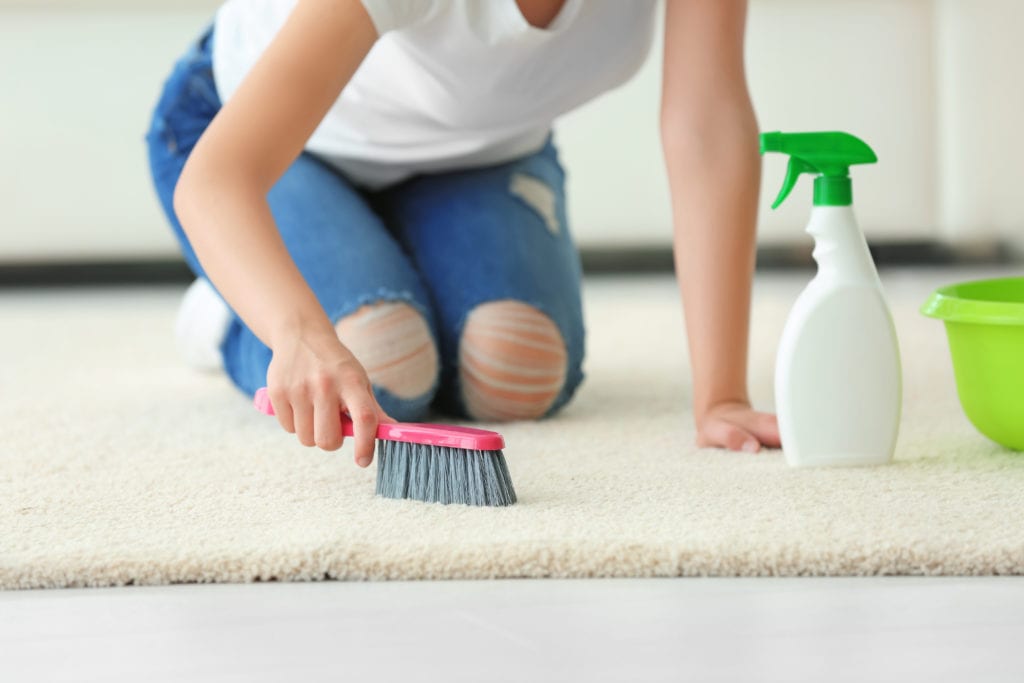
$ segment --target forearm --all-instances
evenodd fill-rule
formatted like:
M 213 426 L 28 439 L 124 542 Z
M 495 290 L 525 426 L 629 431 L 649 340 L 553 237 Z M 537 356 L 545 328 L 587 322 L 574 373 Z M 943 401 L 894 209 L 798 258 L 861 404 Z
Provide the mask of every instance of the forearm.
M 760 176 L 756 120 L 748 98 L 744 93 L 693 114 L 666 115 L 663 119 L 663 139 L 673 207 L 675 263 L 684 306 L 692 369 L 694 412 L 698 423 L 709 407 L 725 402 L 746 402 L 750 297 L 755 257 L 755 235 Z
M 279 32 L 203 134 L 188 159 L 175 190 L 174 209 L 206 273 L 231 306 L 262 341 L 272 348 L 281 335 L 326 339 L 334 337 L 330 322 L 287 251 L 267 204 L 266 194 L 292 163 L 376 40 L 376 31 L 364 7 L 356 0 L 300 0 Z
M 184 173 L 175 195 L 176 212 L 195 252 L 207 275 L 234 310 L 264 343 L 273 349 L 282 335 L 299 335 L 316 338 L 322 335 L 333 335 L 333 329 L 322 308 L 291 258 L 281 238 L 265 198 L 258 188 L 246 187 L 244 183 L 229 184 L 204 182 L 203 176 Z

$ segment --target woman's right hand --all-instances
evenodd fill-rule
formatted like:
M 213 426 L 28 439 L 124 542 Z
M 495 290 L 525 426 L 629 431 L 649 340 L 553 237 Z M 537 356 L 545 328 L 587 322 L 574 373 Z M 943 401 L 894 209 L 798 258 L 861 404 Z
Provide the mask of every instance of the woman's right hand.
M 331 328 L 320 332 L 291 333 L 275 341 L 272 360 L 267 373 L 268 393 L 279 423 L 285 430 L 296 435 L 303 445 L 333 451 L 341 447 L 343 441 L 340 414 L 347 411 L 354 424 L 355 462 L 365 468 L 372 462 L 377 428 L 380 422 L 394 422 L 377 403 L 365 370 Z
M 391 421 L 375 400 L 365 371 L 343 344 L 283 243 L 266 196 L 293 163 L 379 37 L 372 19 L 362 3 L 331 0 L 301 0 L 196 143 L 175 186 L 173 208 L 206 274 L 249 329 L 274 351 L 267 378 L 269 396 L 280 424 L 306 445 L 335 451 L 342 443 L 340 412 L 347 411 L 354 421 L 356 461 L 363 467 L 371 463 L 377 422 Z

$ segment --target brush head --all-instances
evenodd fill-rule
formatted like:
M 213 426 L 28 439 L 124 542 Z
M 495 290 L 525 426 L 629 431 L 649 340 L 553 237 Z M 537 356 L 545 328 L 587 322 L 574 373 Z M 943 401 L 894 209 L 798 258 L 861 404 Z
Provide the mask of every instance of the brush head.
M 446 504 L 461 504 L 479 506 L 506 506 L 514 504 L 517 500 L 502 450 L 473 450 L 386 440 L 378 440 L 377 445 L 377 478 L 376 493 L 382 497 L 411 499 Z
M 377 495 L 390 498 L 404 498 L 446 504 L 461 504 L 483 506 L 506 506 L 516 503 L 516 496 L 503 454 L 504 438 L 498 433 L 480 429 L 421 423 L 381 423 L 377 431 Z M 265 387 L 255 392 L 254 405 L 262 413 L 274 416 L 274 410 Z M 346 414 L 341 414 L 342 430 L 346 436 L 353 436 L 353 424 Z

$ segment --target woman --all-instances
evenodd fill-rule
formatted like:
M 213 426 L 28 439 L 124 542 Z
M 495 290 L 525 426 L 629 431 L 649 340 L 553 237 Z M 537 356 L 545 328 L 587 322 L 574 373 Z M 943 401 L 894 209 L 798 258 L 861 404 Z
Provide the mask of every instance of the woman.
M 432 403 L 471 419 L 537 419 L 565 406 L 582 380 L 583 342 L 579 261 L 565 220 L 564 179 L 550 132 L 553 119 L 630 78 L 648 52 L 656 3 L 607 0 L 227 0 L 210 27 L 177 64 L 164 89 L 147 138 L 155 186 L 197 280 L 186 296 L 179 318 L 180 337 L 200 357 L 215 350 L 234 383 L 249 394 L 266 382 L 280 424 L 303 444 L 333 450 L 341 446 L 339 411 L 348 411 L 355 423 L 355 462 L 369 465 L 378 421 L 418 419 Z M 700 445 L 754 451 L 779 444 L 775 417 L 751 410 L 746 392 L 746 357 L 759 176 L 757 126 L 745 81 L 743 47 L 746 4 L 743 0 L 671 0 L 667 3 L 661 129 L 674 211 L 676 265 L 684 299 L 694 378 L 693 406 Z

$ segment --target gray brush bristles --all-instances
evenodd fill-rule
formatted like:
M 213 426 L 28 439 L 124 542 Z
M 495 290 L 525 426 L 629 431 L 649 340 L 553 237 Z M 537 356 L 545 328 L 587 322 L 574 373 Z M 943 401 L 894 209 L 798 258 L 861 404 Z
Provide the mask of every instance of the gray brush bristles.
M 377 495 L 392 498 L 406 498 L 445 504 L 461 504 L 479 506 L 509 506 L 517 500 L 502 450 L 490 451 L 472 450 L 385 440 L 378 440 L 378 464 L 376 490 Z

